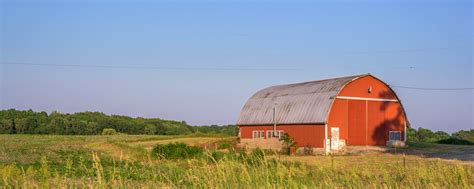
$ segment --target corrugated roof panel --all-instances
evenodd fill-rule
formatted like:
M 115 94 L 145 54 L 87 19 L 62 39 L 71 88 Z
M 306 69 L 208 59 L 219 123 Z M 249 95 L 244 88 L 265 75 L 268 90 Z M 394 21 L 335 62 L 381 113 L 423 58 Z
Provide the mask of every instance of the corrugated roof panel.
M 253 95 L 246 103 L 243 108 L 237 121 L 237 125 L 262 125 L 273 124 L 273 109 L 276 103 L 276 119 L 278 124 L 305 124 L 324 123 L 329 112 L 330 107 L 334 99 L 333 99 L 346 84 L 355 79 L 366 75 L 353 76 L 308 82 L 293 84 L 273 86 L 262 90 Z

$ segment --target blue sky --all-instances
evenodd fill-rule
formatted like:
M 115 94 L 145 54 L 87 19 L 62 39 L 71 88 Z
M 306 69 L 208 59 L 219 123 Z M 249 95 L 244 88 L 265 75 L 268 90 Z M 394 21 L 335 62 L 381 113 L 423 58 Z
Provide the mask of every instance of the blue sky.
M 473 1 L 251 1 L 135 1 L 83 0 L 71 2 L 48 0 L 3 0 L 1 6 L 0 59 L 2 63 L 56 64 L 63 65 L 86 65 L 81 67 L 36 66 L 0 64 L 0 108 L 32 109 L 36 111 L 47 111 L 58 110 L 62 112 L 97 111 L 113 114 L 183 120 L 191 124 L 231 124 L 235 122 L 242 106 L 251 95 L 258 90 L 271 85 L 321 79 L 355 74 L 370 73 L 393 85 L 440 88 L 473 87 Z M 405 107 L 413 126 L 452 132 L 461 129 L 473 128 L 473 91 L 426 91 L 395 88 Z M 237 70 L 175 70 L 86 67 L 88 65 L 199 68 L 234 68 Z

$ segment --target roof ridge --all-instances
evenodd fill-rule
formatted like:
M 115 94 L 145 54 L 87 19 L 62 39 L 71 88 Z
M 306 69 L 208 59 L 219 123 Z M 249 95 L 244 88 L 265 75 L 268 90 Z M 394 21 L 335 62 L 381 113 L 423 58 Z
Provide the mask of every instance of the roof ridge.
M 266 88 L 281 86 L 296 85 L 297 85 L 309 83 L 319 82 L 331 80 L 334 80 L 348 78 L 358 78 L 364 76 L 368 76 L 372 74 L 368 73 L 367 74 L 363 74 L 348 76 L 344 76 L 331 78 L 318 80 L 307 81 L 303 82 L 293 83 L 284 84 L 274 85 Z

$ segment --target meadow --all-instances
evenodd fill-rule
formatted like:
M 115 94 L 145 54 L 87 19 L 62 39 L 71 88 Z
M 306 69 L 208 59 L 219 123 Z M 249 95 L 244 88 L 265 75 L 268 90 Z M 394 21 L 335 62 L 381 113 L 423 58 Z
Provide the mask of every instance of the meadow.
M 235 143 L 236 137 L 229 137 L 214 135 L 163 136 L 153 135 L 80 136 L 42 135 L 0 135 L 0 185 L 4 188 L 111 188 L 279 188 L 348 188 L 474 188 L 474 165 L 469 161 L 446 160 L 435 158 L 426 158 L 421 155 L 404 155 L 400 153 L 362 153 L 347 155 L 319 156 L 290 156 L 267 152 L 262 157 L 242 154 L 253 154 L 251 150 L 243 151 L 232 145 L 222 145 Z M 202 147 L 205 155 L 199 158 L 171 160 L 157 158 L 151 152 L 154 145 L 179 142 Z M 412 148 L 429 151 L 440 147 L 436 145 L 422 146 L 418 145 Z M 445 149 L 450 145 L 443 145 Z

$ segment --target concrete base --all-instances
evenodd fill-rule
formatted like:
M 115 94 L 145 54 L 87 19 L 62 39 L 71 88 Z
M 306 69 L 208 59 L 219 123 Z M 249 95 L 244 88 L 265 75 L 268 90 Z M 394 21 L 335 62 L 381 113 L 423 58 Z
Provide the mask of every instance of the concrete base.
M 282 142 L 277 139 L 241 139 L 240 142 L 243 147 L 251 149 L 259 148 L 261 149 L 280 150 L 283 148 L 283 142 Z
M 404 141 L 396 140 L 392 140 L 394 141 L 387 141 L 386 145 L 389 147 L 397 147 L 395 148 L 400 147 L 405 147 L 405 145 L 406 145 Z

